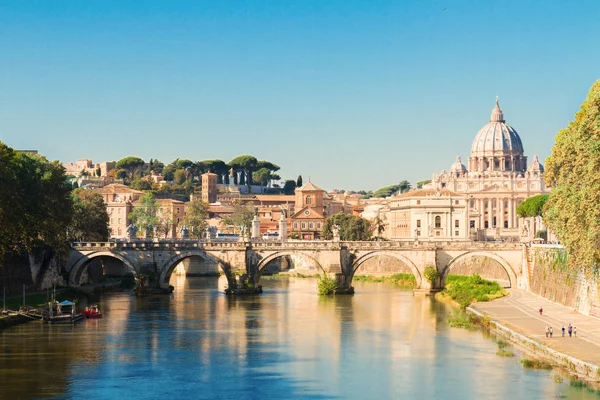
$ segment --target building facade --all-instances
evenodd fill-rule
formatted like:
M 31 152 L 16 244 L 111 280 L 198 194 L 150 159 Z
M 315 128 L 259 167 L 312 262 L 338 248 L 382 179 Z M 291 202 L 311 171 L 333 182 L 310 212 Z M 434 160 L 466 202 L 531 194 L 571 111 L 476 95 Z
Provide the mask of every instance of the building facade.
M 544 168 L 537 156 L 528 164 L 520 136 L 515 129 L 506 123 L 497 99 L 496 104 L 492 111 L 489 123 L 479 130 L 473 142 L 467 168 L 458 156 L 449 172 L 443 171 L 439 174 L 434 174 L 432 182 L 424 187 L 435 191 L 447 190 L 462 194 L 467 200 L 467 212 L 470 236 L 475 240 L 510 239 L 517 239 L 520 233 L 519 220 L 515 211 L 520 203 L 529 197 L 549 192 L 543 179 Z

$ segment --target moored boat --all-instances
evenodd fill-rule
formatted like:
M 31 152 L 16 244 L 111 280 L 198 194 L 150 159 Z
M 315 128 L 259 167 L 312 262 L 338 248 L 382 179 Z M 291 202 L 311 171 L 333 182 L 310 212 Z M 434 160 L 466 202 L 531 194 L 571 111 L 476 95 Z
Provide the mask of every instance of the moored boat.
M 97 305 L 92 305 L 88 307 L 86 307 L 85 313 L 84 311 L 85 318 L 92 319 L 99 319 L 103 316 L 99 309 Z
M 54 324 L 70 324 L 75 323 L 81 321 L 86 318 L 84 314 L 79 314 L 75 313 L 75 303 L 66 300 L 59 303 L 55 303 L 56 307 L 56 312 L 51 304 L 49 313 L 43 317 L 43 321 L 47 323 Z

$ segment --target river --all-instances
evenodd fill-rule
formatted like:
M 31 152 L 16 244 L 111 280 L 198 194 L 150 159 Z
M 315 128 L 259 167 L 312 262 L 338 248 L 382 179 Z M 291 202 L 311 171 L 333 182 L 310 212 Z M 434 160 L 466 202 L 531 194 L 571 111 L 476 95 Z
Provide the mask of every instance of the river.
M 260 297 L 231 299 L 222 294 L 226 278 L 194 278 L 174 277 L 172 283 L 175 287 L 174 295 L 138 299 L 130 291 L 104 295 L 99 303 L 105 317 L 100 320 L 89 320 L 74 326 L 51 326 L 34 322 L 0 331 L 0 399 L 252 399 L 599 399 L 595 394 L 553 380 L 551 371 L 525 370 L 518 362 L 519 357 L 503 358 L 496 355 L 497 344 L 481 332 L 448 327 L 447 318 L 453 314 L 452 308 L 429 297 L 382 283 L 357 283 L 355 296 L 317 297 L 315 280 L 298 278 L 262 278 L 265 291 Z

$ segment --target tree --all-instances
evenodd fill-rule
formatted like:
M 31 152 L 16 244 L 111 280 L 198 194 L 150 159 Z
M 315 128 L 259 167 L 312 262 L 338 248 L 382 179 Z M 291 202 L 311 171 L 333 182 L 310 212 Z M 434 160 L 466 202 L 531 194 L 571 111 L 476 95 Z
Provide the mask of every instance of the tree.
M 286 180 L 283 189 L 283 193 L 286 195 L 294 195 L 296 186 L 296 182 L 293 180 Z
M 140 179 L 136 179 L 131 182 L 130 187 L 135 190 L 146 191 L 152 190 L 152 185 L 149 181 Z
M 371 239 L 373 229 L 369 221 L 361 217 L 340 212 L 340 213 L 334 215 L 327 218 L 323 226 L 322 233 L 323 239 L 328 240 L 333 239 L 332 227 L 336 225 L 340 227 L 340 239 L 346 241 L 362 241 Z
M 101 168 L 98 168 L 94 171 L 96 172 L 96 176 L 99 177 L 101 176 Z
M 105 204 L 101 195 L 89 190 L 77 189 L 72 192 L 73 206 L 73 215 L 68 228 L 68 233 L 70 241 L 77 241 L 81 242 L 90 241 L 104 241 L 108 240 L 109 232 L 108 224 L 109 220 Z
M 253 181 L 262 185 L 260 186 L 267 186 L 272 178 L 272 175 L 270 170 L 266 168 L 262 168 L 257 171 L 253 173 Z
M 416 183 L 417 189 L 422 189 L 424 185 L 429 184 L 431 181 L 431 179 L 427 179 L 429 180 L 423 180 Z
M 299 175 L 296 182 L 296 187 L 301 187 L 303 183 L 303 180 L 301 175 Z
M 411 190 L 411 185 L 409 181 L 403 180 L 398 185 L 399 187 L 398 192 L 401 193 L 405 193 Z
M 162 174 L 163 170 L 165 166 L 162 162 L 156 159 L 150 159 L 149 163 L 148 164 L 147 175 L 151 175 L 152 173 L 153 172 L 157 174 Z
M 185 216 L 181 224 L 184 225 L 189 229 L 191 236 L 197 238 L 201 238 L 205 231 L 207 226 L 206 217 L 207 219 L 209 205 L 200 199 L 195 199 L 186 205 Z
M 234 201 L 234 210 L 231 215 L 231 216 L 223 218 L 223 222 L 227 225 L 231 225 L 239 228 L 241 232 L 243 237 L 249 237 L 247 235 L 250 231 L 254 213 L 253 206 L 253 202 L 245 205 L 238 201 Z
M 598 240 L 600 236 L 600 182 L 597 178 L 600 169 L 600 81 L 599 79 L 592 86 L 586 99 L 570 124 L 558 133 L 551 154 L 546 161 L 546 170 L 544 178 L 548 186 L 553 188 L 545 206 L 545 223 L 552 228 L 566 248 L 570 265 L 574 267 L 592 268 L 600 264 L 600 248 Z
M 541 194 L 529 198 L 522 202 L 517 208 L 516 213 L 521 217 L 535 217 L 543 215 L 543 208 L 547 201 L 549 196 L 548 194 Z
M 148 231 L 152 231 L 152 228 L 156 226 L 158 222 L 158 206 L 155 198 L 152 193 L 148 193 L 139 199 L 139 204 L 135 206 L 134 210 L 131 212 L 130 217 L 131 221 L 137 226 Z
M 257 168 L 258 160 L 254 156 L 248 155 L 241 155 L 233 159 L 228 163 L 234 170 L 243 172 L 246 184 L 249 188 L 252 184 L 252 174 Z
M 73 202 L 71 196 L 72 185 L 66 177 L 64 168 L 58 161 L 50 162 L 43 156 L 16 152 L 11 148 L 0 142 L 0 261 L 8 250 L 28 251 L 37 246 L 44 245 L 52 247 L 61 255 L 65 255 L 69 247 L 66 228 L 70 223 L 73 211 Z
M 176 170 L 173 177 L 173 181 L 174 183 L 179 185 L 183 184 L 186 180 L 186 174 L 184 170 L 183 169 L 179 169 L 177 170 Z
M 128 156 L 118 161 L 116 165 L 116 169 L 123 169 L 127 171 L 130 178 L 133 179 L 134 172 L 139 168 L 145 165 L 145 162 L 141 158 L 133 156 Z
M 210 160 L 206 160 L 202 161 L 207 171 L 214 173 L 218 175 L 218 183 L 223 183 L 222 176 L 228 172 L 231 167 L 223 161 L 219 159 L 212 159 Z
M 373 220 L 372 224 L 374 231 L 377 235 L 379 237 L 381 237 L 383 232 L 385 231 L 385 224 L 383 220 L 381 219 L 379 215 Z
M 158 215 L 157 227 L 157 231 L 162 234 L 166 239 L 173 228 L 174 221 L 174 217 L 171 211 L 167 209 L 160 209 Z

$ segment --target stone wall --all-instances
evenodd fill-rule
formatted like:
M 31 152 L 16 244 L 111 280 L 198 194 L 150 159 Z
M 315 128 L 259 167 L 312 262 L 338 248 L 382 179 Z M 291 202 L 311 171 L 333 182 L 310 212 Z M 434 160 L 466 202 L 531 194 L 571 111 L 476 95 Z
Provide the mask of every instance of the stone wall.
M 530 291 L 550 300 L 568 307 L 586 315 L 594 315 L 600 317 L 600 303 L 598 287 L 600 283 L 599 275 L 589 271 L 575 270 L 569 267 L 563 247 L 539 246 L 534 245 L 529 249 L 530 255 L 530 266 L 531 274 Z
M 470 276 L 474 274 L 478 274 L 485 279 L 497 281 L 506 286 L 510 286 L 510 279 L 504 267 L 497 261 L 489 257 L 481 256 L 474 256 L 459 260 L 454 264 L 448 274 Z
M 383 255 L 374 257 L 367 260 L 359 266 L 355 273 L 357 275 L 381 275 L 381 276 L 398 274 L 402 273 L 413 274 L 412 270 L 402 261 L 392 256 Z
M 48 248 L 35 249 L 30 253 L 21 254 L 13 253 L 6 254 L 4 262 L 0 271 L 0 287 L 6 287 L 8 293 L 21 293 L 24 284 L 29 290 L 41 290 L 52 287 L 53 284 L 60 285 L 65 285 L 65 281 L 64 260 L 59 259 L 53 250 Z

